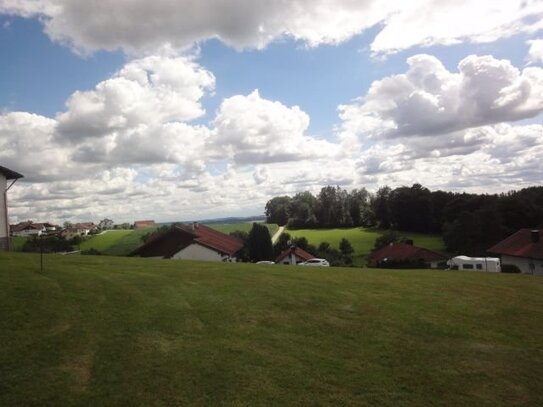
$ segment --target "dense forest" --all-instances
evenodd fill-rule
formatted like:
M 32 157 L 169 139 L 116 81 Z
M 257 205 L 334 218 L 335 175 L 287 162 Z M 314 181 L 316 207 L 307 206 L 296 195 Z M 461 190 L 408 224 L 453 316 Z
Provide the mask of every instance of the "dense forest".
M 265 209 L 267 222 L 287 226 L 292 229 L 301 228 L 372 227 L 410 232 L 442 234 L 449 252 L 473 255 L 483 255 L 489 247 L 521 228 L 534 228 L 543 226 L 543 187 L 532 187 L 501 194 L 479 194 L 457 193 L 442 191 L 431 191 L 419 184 L 415 184 L 410 187 L 404 186 L 393 189 L 386 186 L 381 188 L 375 193 L 370 193 L 365 188 L 348 191 L 339 187 L 325 186 L 316 197 L 308 191 L 296 194 L 292 197 L 286 196 L 275 197 L 267 202 Z

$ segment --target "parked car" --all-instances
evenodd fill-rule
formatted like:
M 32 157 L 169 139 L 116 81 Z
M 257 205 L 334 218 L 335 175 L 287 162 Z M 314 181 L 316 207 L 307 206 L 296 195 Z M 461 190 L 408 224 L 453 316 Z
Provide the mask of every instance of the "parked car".
M 325 259 L 315 258 L 303 262 L 298 264 L 298 265 L 303 266 L 315 266 L 328 267 L 330 266 L 329 262 Z
M 259 261 L 254 264 L 275 264 L 275 262 L 273 261 Z

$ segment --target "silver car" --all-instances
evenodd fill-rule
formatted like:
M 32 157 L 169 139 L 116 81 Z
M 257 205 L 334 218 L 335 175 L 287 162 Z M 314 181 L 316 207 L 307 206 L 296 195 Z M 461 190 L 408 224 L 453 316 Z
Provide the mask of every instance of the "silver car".
M 329 262 L 325 259 L 315 258 L 303 262 L 298 264 L 298 265 L 303 266 L 315 266 L 328 267 L 330 266 Z

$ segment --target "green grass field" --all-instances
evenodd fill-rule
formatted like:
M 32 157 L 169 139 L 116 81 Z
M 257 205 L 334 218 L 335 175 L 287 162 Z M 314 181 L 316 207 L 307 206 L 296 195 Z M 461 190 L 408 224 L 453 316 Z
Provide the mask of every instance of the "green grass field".
M 543 323 L 543 279 L 532 276 L 457 272 L 297 268 L 291 266 L 207 263 L 95 256 L 44 256 L 45 271 L 39 272 L 39 255 L 0 252 L 0 405 L 351 405 L 374 406 L 537 406 L 543 404 Z
M 331 246 L 337 249 L 342 238 L 346 238 L 352 244 L 354 251 L 353 259 L 356 266 L 362 266 L 366 263 L 365 259 L 374 247 L 375 240 L 385 232 L 383 230 L 359 228 L 340 228 L 336 229 L 309 229 L 287 230 L 287 233 L 294 237 L 306 237 L 310 243 L 316 246 L 325 241 L 331 244 Z M 415 245 L 422 247 L 441 253 L 446 254 L 445 246 L 441 236 L 433 235 L 400 232 L 401 235 L 413 239 Z

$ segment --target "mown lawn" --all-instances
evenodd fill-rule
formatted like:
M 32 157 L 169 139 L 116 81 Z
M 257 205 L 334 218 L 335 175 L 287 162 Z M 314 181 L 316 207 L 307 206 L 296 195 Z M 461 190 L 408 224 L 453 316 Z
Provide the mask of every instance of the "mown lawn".
M 354 251 L 353 259 L 356 266 L 364 266 L 366 263 L 366 256 L 370 253 L 374 246 L 375 240 L 385 232 L 384 230 L 360 228 L 317 229 L 308 229 L 286 230 L 292 237 L 306 237 L 311 244 L 317 246 L 322 242 L 328 242 L 333 247 L 337 249 L 342 238 L 346 238 L 352 244 Z M 423 247 L 441 253 L 446 254 L 445 246 L 441 236 L 434 235 L 399 232 L 402 236 L 405 236 L 413 240 L 416 246 Z
M 95 256 L 44 256 L 45 272 L 39 272 L 39 255 L 0 253 L 0 405 L 350 405 L 375 406 L 538 406 L 543 404 L 543 279 L 531 276 L 458 272 L 373 270 L 369 269 L 314 268 L 190 262 Z
M 244 222 L 246 223 L 223 224 L 209 224 L 208 226 L 223 233 L 228 234 L 237 231 L 249 232 L 252 228 L 253 222 Z M 278 224 L 271 224 L 261 223 L 268 228 L 271 238 L 278 229 Z

